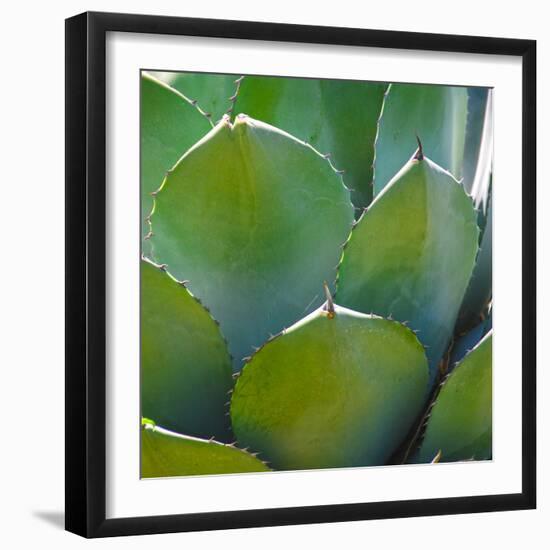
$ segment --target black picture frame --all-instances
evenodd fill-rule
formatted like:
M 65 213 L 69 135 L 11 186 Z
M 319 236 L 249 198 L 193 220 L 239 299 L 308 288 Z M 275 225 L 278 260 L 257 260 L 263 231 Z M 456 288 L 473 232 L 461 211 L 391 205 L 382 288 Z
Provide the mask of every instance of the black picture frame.
M 66 20 L 66 530 L 87 537 L 96 537 L 298 524 L 528 509 L 536 507 L 536 42 L 532 40 L 429 34 L 389 31 L 107 13 L 84 13 Z M 512 494 L 270 509 L 106 519 L 106 443 L 105 439 L 106 407 L 106 162 L 105 149 L 106 127 L 105 95 L 106 87 L 105 45 L 107 31 L 259 40 L 504 55 L 521 57 L 523 70 L 522 175 L 523 250 L 522 375 L 522 492 Z

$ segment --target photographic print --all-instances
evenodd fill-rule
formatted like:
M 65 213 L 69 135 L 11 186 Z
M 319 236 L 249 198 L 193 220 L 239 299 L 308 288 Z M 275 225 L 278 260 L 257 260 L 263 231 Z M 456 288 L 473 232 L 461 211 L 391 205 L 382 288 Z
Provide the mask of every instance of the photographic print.
M 140 76 L 141 262 L 140 319 L 141 341 L 141 478 L 358 467 L 492 460 L 492 232 L 493 92 L 489 88 L 427 84 L 143 70 Z

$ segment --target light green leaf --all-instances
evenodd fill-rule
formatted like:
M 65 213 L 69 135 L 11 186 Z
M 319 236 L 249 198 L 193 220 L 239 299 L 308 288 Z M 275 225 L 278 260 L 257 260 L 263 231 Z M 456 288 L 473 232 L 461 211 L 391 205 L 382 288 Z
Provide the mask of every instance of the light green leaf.
M 426 157 L 410 160 L 375 200 L 356 225 L 345 250 L 340 268 L 336 298 L 341 305 L 366 313 L 371 312 L 405 322 L 418 333 L 419 340 L 426 346 L 432 383 L 436 377 L 438 363 L 452 335 L 458 311 L 470 278 L 476 257 L 479 230 L 476 223 L 476 215 L 471 201 L 460 184 L 449 174 Z
M 415 462 L 430 462 L 434 454 L 441 448 L 442 457 L 441 461 L 476 460 L 490 459 L 492 455 L 492 330 L 462 361 L 453 371 L 443 386 L 433 408 L 427 427 L 423 442 Z
M 189 148 L 209 131 L 212 127 L 208 119 L 199 112 L 187 98 L 145 73 L 142 73 L 141 80 L 141 207 L 142 237 L 149 233 L 149 227 L 145 220 L 151 212 L 153 201 L 151 194 L 159 188 L 167 172 Z
M 230 434 L 227 410 L 228 393 L 232 386 L 231 360 L 219 328 L 209 314 L 187 289 L 158 267 L 144 259 L 141 263 L 141 399 L 142 415 L 153 419 L 169 429 L 201 437 L 227 439 Z
M 261 453 L 276 469 L 336 468 L 350 466 L 383 465 L 403 439 L 423 407 L 428 381 L 428 367 L 423 349 L 413 333 L 400 323 L 362 314 L 337 306 L 332 309 L 327 304 L 270 341 L 254 355 L 239 376 L 231 401 L 231 417 L 235 434 L 239 443 Z
M 289 325 L 320 304 L 322 282 L 334 280 L 342 245 L 349 234 L 353 218 L 353 210 L 347 189 L 325 159 L 308 146 L 275 128 L 241 115 L 233 126 L 226 117 L 198 144 L 185 155 L 166 179 L 155 200 L 155 209 L 152 219 L 154 250 L 158 261 L 165 264 L 177 278 L 190 280 L 189 288 L 213 313 L 228 340 L 236 372 L 241 368 L 241 360 L 274 333 Z
M 429 156 L 433 161 L 452 173 L 459 180 L 462 176 L 462 167 L 464 152 L 467 111 L 467 88 L 433 85 L 405 84 L 391 84 L 387 92 L 378 126 L 375 148 L 374 175 L 374 194 L 378 195 L 415 152 L 415 135 L 419 136 Z
M 198 475 L 225 474 L 269 471 L 268 467 L 260 460 L 254 456 L 240 449 L 211 440 L 204 440 L 174 433 L 154 425 L 146 421 L 142 426 L 141 439 L 141 478 L 147 478 Z
M 492 204 L 489 204 L 486 222 L 486 226 L 484 231 L 472 276 L 465 294 L 458 318 L 457 325 L 459 331 L 463 331 L 475 325 L 480 320 L 482 313 L 486 308 L 492 296 Z
M 483 125 L 483 130 L 475 175 L 473 180 L 471 192 L 473 202 L 478 211 L 478 224 L 481 230 L 481 237 L 480 248 L 471 280 L 462 304 L 457 324 L 458 330 L 463 331 L 476 325 L 492 296 L 492 203 L 491 197 L 493 150 L 493 92 L 489 90 Z

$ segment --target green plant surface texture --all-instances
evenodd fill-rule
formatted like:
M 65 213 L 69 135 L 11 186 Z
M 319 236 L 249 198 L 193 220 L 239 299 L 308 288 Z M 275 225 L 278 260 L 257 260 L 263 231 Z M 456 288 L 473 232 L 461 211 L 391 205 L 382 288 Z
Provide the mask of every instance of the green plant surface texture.
M 413 333 L 400 323 L 334 306 L 332 311 L 321 307 L 269 342 L 254 355 L 239 376 L 231 400 L 231 416 L 234 432 L 240 445 L 255 451 L 274 468 L 283 470 L 378 465 L 384 464 L 407 433 L 423 405 L 428 381 L 428 368 L 423 348 Z
M 340 305 L 366 313 L 373 313 L 405 322 L 418 333 L 419 340 L 426 346 L 432 382 L 436 380 L 437 366 L 451 338 L 459 309 L 473 269 L 477 251 L 479 230 L 476 223 L 476 214 L 471 201 L 460 184 L 447 172 L 421 154 L 420 159 L 414 158 L 409 161 L 365 212 L 355 227 L 345 249 L 339 271 L 336 299 Z
M 372 167 L 374 152 L 373 145 L 384 94 L 387 84 L 355 81 L 245 76 L 241 83 L 235 106 L 236 112 L 240 112 L 278 127 L 315 147 L 319 152 L 330 155 L 331 161 L 336 168 L 344 171 L 344 181 L 352 191 L 352 201 L 358 209 L 367 206 L 372 198 Z
M 229 423 L 226 415 L 227 409 L 228 393 L 233 386 L 231 360 L 219 327 L 206 310 L 190 293 L 186 288 L 157 266 L 146 260 L 141 261 L 141 398 L 142 416 L 153 418 L 166 428 L 182 433 L 207 438 L 214 437 L 225 440 L 230 436 Z
M 208 115 L 215 122 L 221 119 L 224 114 L 232 107 L 232 103 L 231 99 L 237 89 L 239 75 L 214 74 L 190 72 L 151 72 L 153 76 L 164 82 L 181 93 L 192 101 L 196 101 L 199 108 Z
M 492 455 L 492 330 L 483 339 L 462 361 L 451 374 L 442 387 L 434 406 L 427 426 L 425 435 L 416 462 L 429 462 L 436 453 L 441 449 L 441 461 L 478 460 L 490 459 Z
M 414 140 L 416 134 L 421 139 L 425 149 L 433 161 L 452 173 L 459 180 L 462 176 L 462 166 L 464 154 L 467 112 L 467 88 L 446 86 L 407 84 L 391 84 L 388 88 L 379 122 L 375 145 L 374 176 L 374 195 L 379 194 L 400 169 L 414 154 Z
M 189 280 L 189 288 L 211 311 L 220 324 L 234 359 L 234 371 L 240 370 L 243 358 L 249 355 L 269 337 L 302 317 L 322 302 L 322 281 L 334 281 L 342 246 L 349 234 L 353 220 L 353 210 L 346 187 L 327 161 L 312 148 L 278 129 L 240 114 L 232 125 L 227 116 L 203 139 L 182 158 L 167 177 L 155 199 L 154 213 L 151 217 L 154 255 L 176 278 Z
M 149 233 L 149 226 L 146 220 L 152 210 L 153 200 L 151 193 L 159 188 L 165 176 L 166 171 L 170 169 L 186 151 L 212 128 L 210 121 L 184 96 L 147 74 L 142 72 L 141 81 L 141 206 L 142 237 Z
M 268 467 L 259 459 L 243 450 L 211 440 L 205 440 L 178 434 L 164 429 L 157 426 L 150 421 L 145 420 L 142 424 L 141 441 L 141 478 L 156 478 L 178 476 L 223 474 L 258 472 L 270 471 Z

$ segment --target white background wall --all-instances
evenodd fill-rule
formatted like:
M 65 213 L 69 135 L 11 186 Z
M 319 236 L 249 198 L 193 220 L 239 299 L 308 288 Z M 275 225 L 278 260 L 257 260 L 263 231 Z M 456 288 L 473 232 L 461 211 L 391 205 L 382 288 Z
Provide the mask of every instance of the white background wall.
M 187 2 L 177 1 L 61 1 L 53 2 L 5 2 L 2 9 L 0 111 L 0 192 L 2 259 L 0 274 L 0 404 L 1 418 L 0 469 L 0 541 L 8 548 L 77 548 L 101 545 L 107 548 L 255 548 L 441 548 L 446 550 L 488 547 L 502 549 L 528 547 L 532 550 L 550 546 L 550 484 L 545 465 L 550 463 L 550 401 L 543 398 L 550 391 L 545 348 L 549 323 L 542 316 L 550 312 L 549 291 L 542 281 L 550 266 L 549 231 L 550 171 L 546 165 L 550 143 L 545 127 L 550 125 L 550 57 L 549 14 L 544 2 L 529 0 L 513 3 L 462 0 L 453 4 L 432 0 L 394 0 L 387 2 L 332 1 L 327 3 L 280 0 L 273 2 L 248 2 L 241 0 Z M 64 355 L 63 250 L 64 62 L 64 18 L 88 9 L 112 11 L 389 29 L 538 39 L 539 215 L 539 392 L 539 510 L 533 511 L 218 532 L 138 537 L 87 542 L 63 531 L 63 429 Z

